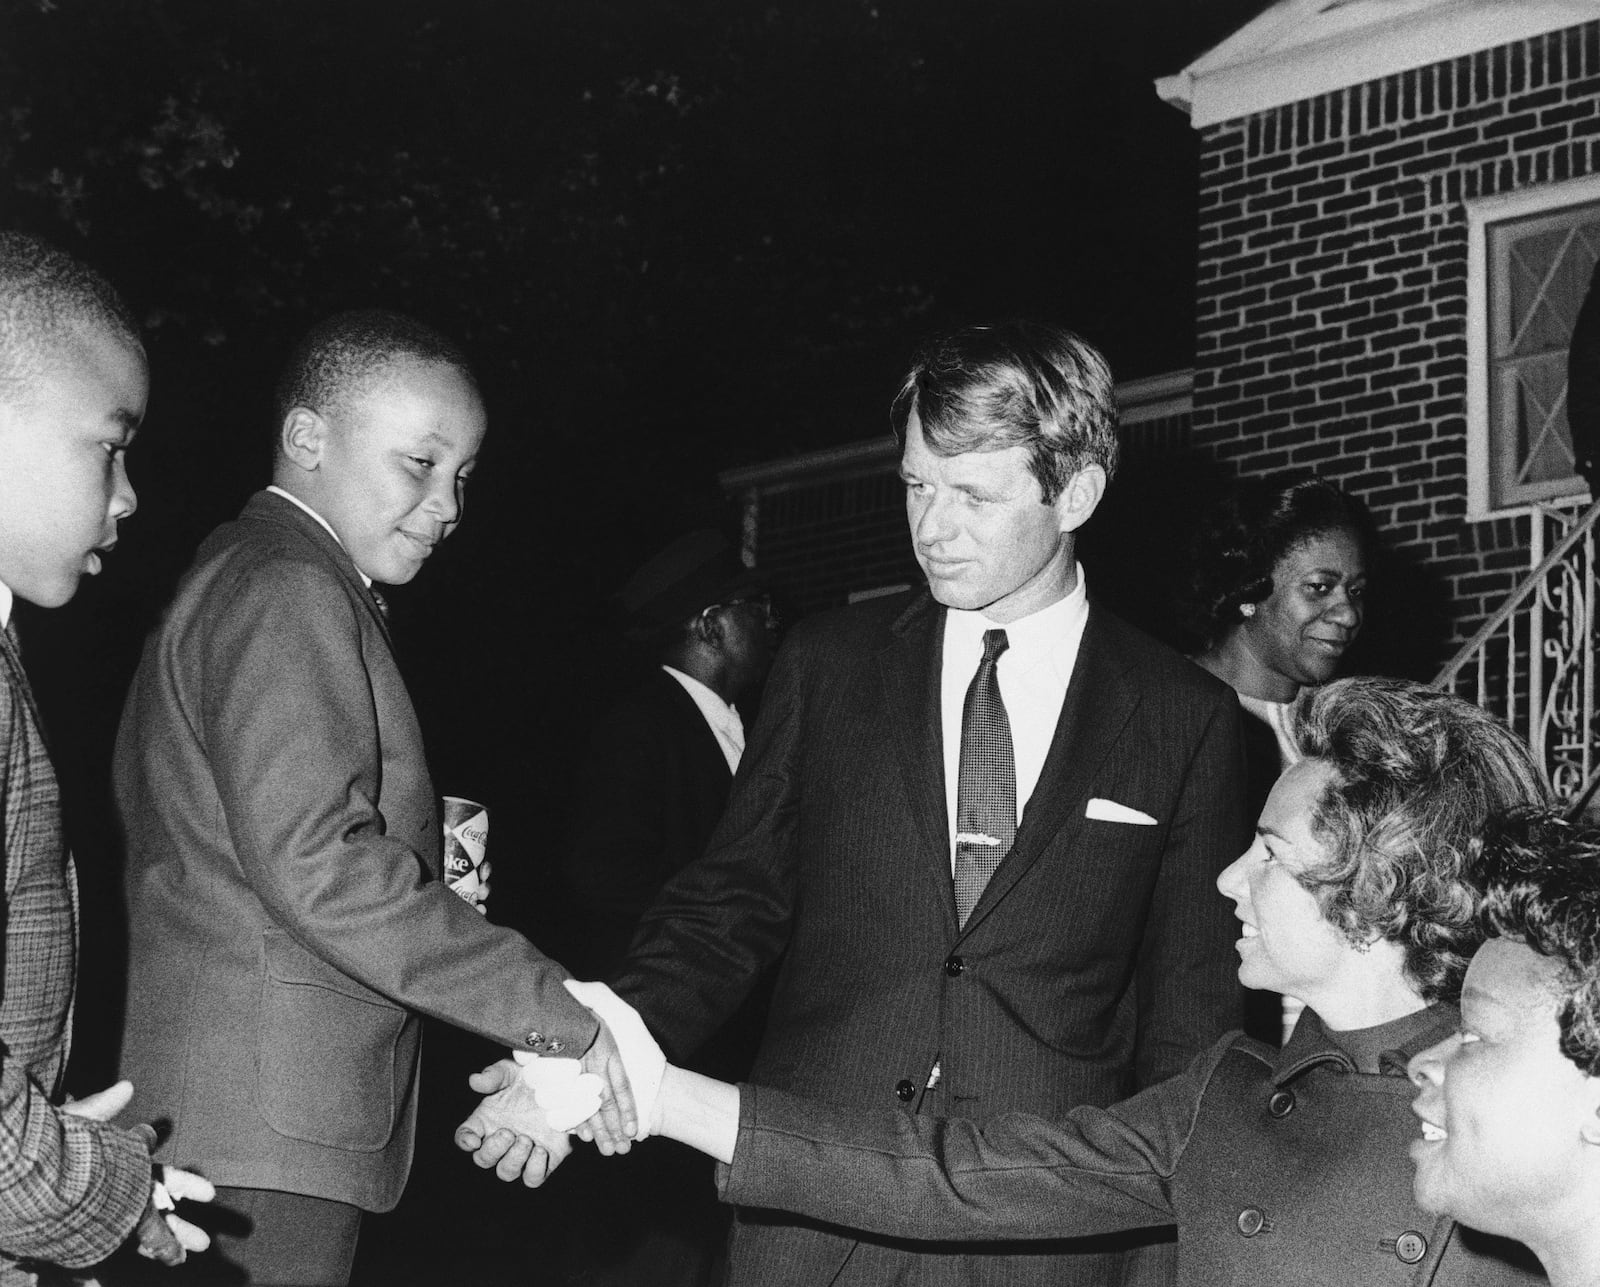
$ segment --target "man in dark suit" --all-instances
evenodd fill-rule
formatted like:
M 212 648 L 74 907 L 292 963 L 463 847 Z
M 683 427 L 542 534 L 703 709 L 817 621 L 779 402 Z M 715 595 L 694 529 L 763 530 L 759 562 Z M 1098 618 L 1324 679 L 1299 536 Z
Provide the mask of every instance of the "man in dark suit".
M 1089 601 L 1073 540 L 1098 503 L 1117 461 L 1113 382 L 1102 357 L 1074 334 L 1018 322 L 942 336 L 919 354 L 894 405 L 912 539 L 929 588 L 801 622 L 778 655 L 723 821 L 704 856 L 676 876 L 646 917 L 616 985 L 673 1053 L 693 1051 L 732 1013 L 768 964 L 783 959 L 753 1080 L 830 1100 L 983 1120 L 1015 1108 L 1055 1116 L 1080 1103 L 1107 1104 L 1174 1072 L 1239 1019 L 1233 924 L 1212 883 L 1243 845 L 1237 700 L 1222 684 Z M 1124 1270 L 1122 1253 L 1078 1244 L 947 1248 L 868 1238 L 772 1212 L 740 1211 L 730 1248 L 730 1284 L 887 1283 L 1115 1283 Z
M 567 846 L 561 852 L 574 923 L 566 928 L 572 946 L 561 958 L 574 970 L 609 976 L 620 965 L 640 918 L 668 879 L 703 852 L 722 814 L 745 741 L 743 717 L 735 703 L 755 697 L 771 665 L 775 631 L 765 578 L 745 566 L 720 533 L 702 529 L 674 541 L 635 571 L 611 601 L 630 642 L 651 658 L 650 674 L 603 713 L 590 732 Z M 575 1225 L 604 1232 L 602 1237 L 581 1236 L 574 1249 L 583 1281 L 593 1287 L 690 1287 L 708 1282 L 727 1229 L 726 1210 L 716 1201 L 709 1160 L 679 1149 L 654 1148 L 622 1167 L 582 1153 L 574 1161 L 576 1184 L 562 1185 L 554 1200 L 571 1204 Z M 725 1028 L 696 1065 L 730 1078 L 747 1074 L 759 1029 L 758 1003 Z
M 764 577 L 745 566 L 719 533 L 705 529 L 680 537 L 640 567 L 612 599 L 630 639 L 652 659 L 649 674 L 608 709 L 590 730 L 568 845 L 561 856 L 567 884 L 583 925 L 567 961 L 573 968 L 608 974 L 621 962 L 639 920 L 668 878 L 702 853 L 724 809 L 746 736 L 738 704 L 755 697 L 771 665 L 775 629 Z

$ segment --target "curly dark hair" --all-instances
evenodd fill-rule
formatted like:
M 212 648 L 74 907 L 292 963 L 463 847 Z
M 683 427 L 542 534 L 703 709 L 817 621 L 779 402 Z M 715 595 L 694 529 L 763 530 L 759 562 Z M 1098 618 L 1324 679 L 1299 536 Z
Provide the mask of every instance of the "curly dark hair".
M 1558 1013 L 1561 1052 L 1588 1076 L 1600 1075 L 1600 826 L 1567 822 L 1553 810 L 1519 810 L 1496 820 L 1482 843 L 1473 871 L 1484 891 L 1480 916 L 1485 934 L 1517 940 L 1559 965 L 1566 991 Z
M 1293 707 L 1291 730 L 1300 756 L 1328 764 L 1335 773 L 1316 809 L 1312 828 L 1327 850 L 1327 862 L 1298 876 L 1318 899 L 1326 919 L 1354 943 L 1381 937 L 1403 945 L 1406 971 L 1426 1001 L 1457 999 L 1469 960 L 1484 936 L 1478 920 L 1479 895 L 1469 871 L 1475 845 L 1493 815 L 1547 801 L 1543 783 L 1523 743 L 1502 723 L 1472 703 L 1413 682 L 1379 677 L 1350 677 L 1307 692 Z
M 1326 479 L 1303 476 L 1293 479 L 1281 476 L 1244 481 L 1214 505 L 1202 519 L 1195 543 L 1189 597 L 1183 608 L 1187 625 L 1211 648 L 1240 620 L 1240 605 L 1265 601 L 1273 591 L 1272 573 L 1279 560 L 1302 541 L 1332 531 L 1352 532 L 1365 555 L 1372 550 L 1376 531 L 1364 503 Z

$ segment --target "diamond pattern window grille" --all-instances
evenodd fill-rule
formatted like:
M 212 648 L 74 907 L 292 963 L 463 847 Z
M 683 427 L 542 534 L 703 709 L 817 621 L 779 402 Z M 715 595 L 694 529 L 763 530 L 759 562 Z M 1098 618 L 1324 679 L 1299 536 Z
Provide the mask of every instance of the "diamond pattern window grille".
M 1488 227 L 1489 446 L 1491 502 L 1498 509 L 1583 492 L 1585 484 L 1577 478 L 1566 408 L 1566 363 L 1572 330 L 1600 253 L 1600 202 L 1590 202 L 1493 224 Z

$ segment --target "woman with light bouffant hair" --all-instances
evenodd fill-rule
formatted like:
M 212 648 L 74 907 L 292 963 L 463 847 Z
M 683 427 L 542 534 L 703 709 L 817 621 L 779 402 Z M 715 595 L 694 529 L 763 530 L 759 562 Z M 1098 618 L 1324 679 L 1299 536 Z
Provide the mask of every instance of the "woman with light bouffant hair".
M 1350 678 L 1308 691 L 1293 707 L 1288 726 L 1299 758 L 1271 790 L 1252 845 L 1217 881 L 1241 921 L 1239 977 L 1247 986 L 1301 995 L 1309 1006 L 1284 1049 L 1231 1033 L 1179 1075 L 1109 1109 L 1081 1107 L 1056 1120 L 1015 1113 L 984 1123 L 821 1104 L 759 1086 L 733 1086 L 666 1065 L 630 1009 L 603 993 L 592 1003 L 619 1036 L 644 1123 L 722 1160 L 717 1179 L 724 1199 L 747 1207 L 785 1209 L 877 1238 L 977 1241 L 1095 1236 L 1146 1226 L 1177 1225 L 1179 1280 L 1188 1287 L 1405 1283 L 1458 1287 L 1538 1282 L 1537 1267 L 1516 1244 L 1476 1236 L 1414 1204 L 1408 1144 L 1419 1137 L 1406 1061 L 1456 1030 L 1462 975 L 1482 936 L 1470 856 L 1491 815 L 1545 799 L 1538 773 L 1521 743 L 1503 724 L 1464 700 L 1398 679 Z M 484 1140 L 480 1162 L 505 1159 L 508 1140 Z

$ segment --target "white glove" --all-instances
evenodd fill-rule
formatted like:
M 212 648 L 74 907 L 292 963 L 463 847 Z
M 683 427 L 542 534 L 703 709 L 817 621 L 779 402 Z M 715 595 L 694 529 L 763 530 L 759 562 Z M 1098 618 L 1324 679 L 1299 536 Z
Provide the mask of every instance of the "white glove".
M 175 1214 L 176 1200 L 211 1202 L 216 1195 L 213 1185 L 202 1177 L 170 1165 L 162 1165 L 159 1169 L 160 1178 L 153 1182 L 152 1204 L 163 1216 L 165 1222 L 185 1252 L 201 1252 L 208 1248 L 211 1240 L 208 1233 Z
M 546 1115 L 550 1128 L 559 1131 L 571 1131 L 599 1111 L 604 1083 L 598 1075 L 583 1072 L 577 1059 L 534 1055 L 517 1049 L 511 1053 L 520 1068 L 522 1080 L 534 1093 L 536 1104 Z
M 563 984 L 571 994 L 600 1018 L 610 1030 L 619 1050 L 633 1095 L 639 1126 L 637 1139 L 642 1140 L 654 1131 L 657 1099 L 666 1066 L 665 1056 L 635 1009 L 616 995 L 606 984 L 599 982 L 584 982 L 568 979 Z

